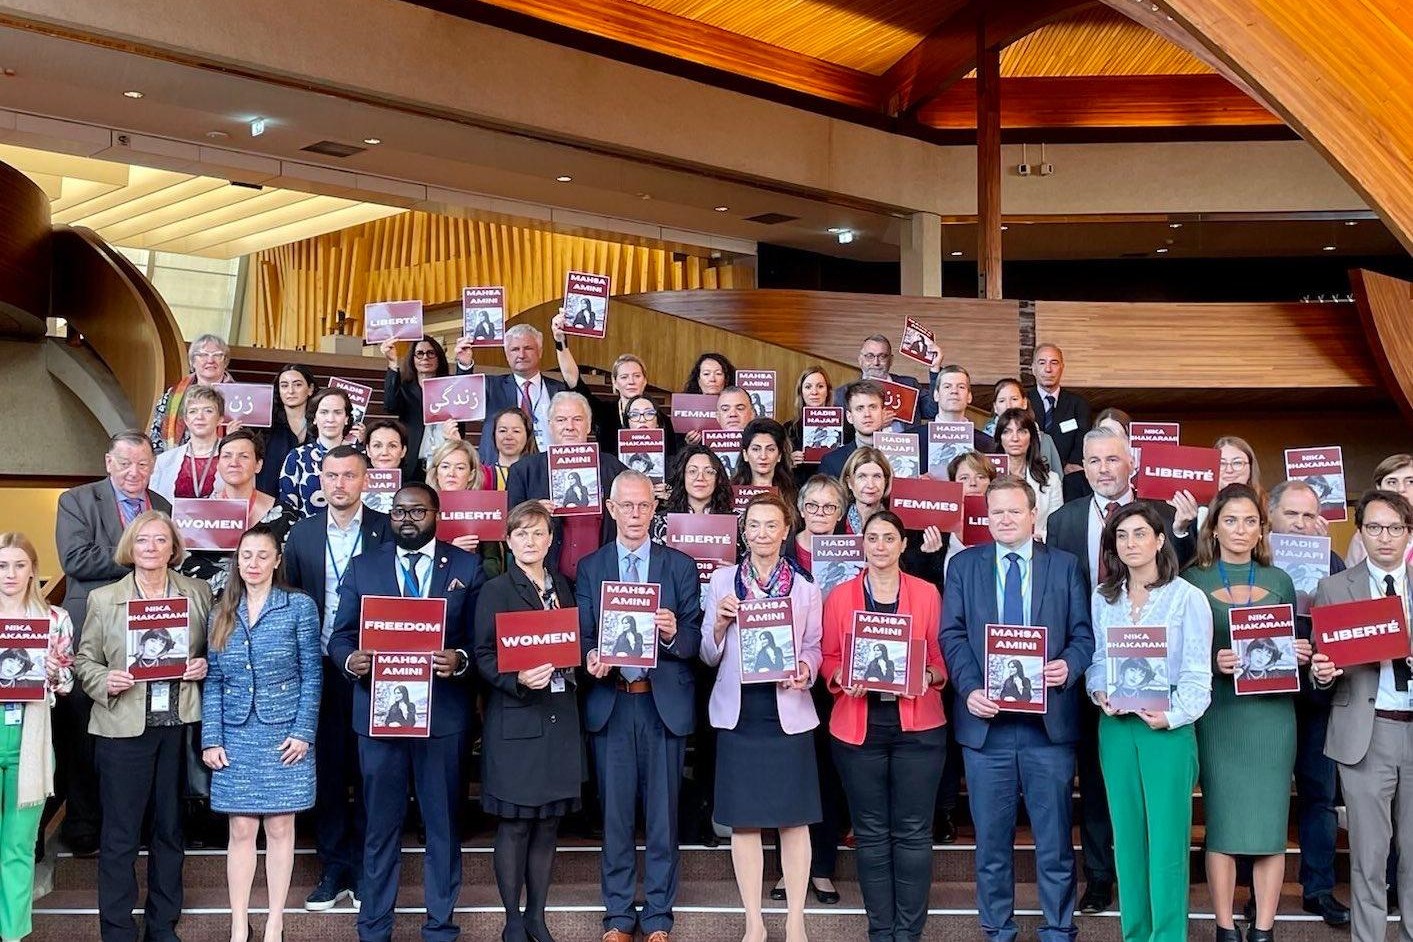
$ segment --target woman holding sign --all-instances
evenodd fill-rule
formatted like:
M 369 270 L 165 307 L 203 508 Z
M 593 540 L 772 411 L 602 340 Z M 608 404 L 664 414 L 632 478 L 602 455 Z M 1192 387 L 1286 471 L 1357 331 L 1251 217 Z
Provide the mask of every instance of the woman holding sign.
M 152 807 L 144 926 L 148 939 L 174 938 L 183 898 L 182 871 L 184 859 L 180 802 L 187 751 L 187 726 L 201 721 L 201 681 L 206 677 L 205 628 L 212 601 L 208 585 L 174 571 L 186 556 L 181 538 L 169 517 L 158 510 L 138 514 L 123 532 L 114 554 L 115 562 L 134 571 L 117 582 L 95 590 L 90 597 L 75 666 L 77 679 L 93 702 L 89 731 L 95 738 L 102 820 L 98 880 L 101 937 L 107 942 L 137 937 L 132 913 L 139 893 L 135 871 L 147 808 Z M 139 637 L 150 627 L 164 627 L 183 642 L 186 659 L 171 675 L 137 678 L 128 670 Z
M 867 566 L 859 576 L 832 591 L 825 606 L 821 672 L 836 700 L 830 723 L 834 755 L 847 795 L 857 846 L 859 882 L 868 916 L 869 940 L 920 940 L 925 923 L 932 864 L 931 845 L 935 800 L 944 765 L 947 737 L 940 692 L 948 677 L 938 641 L 943 606 L 936 586 L 902 572 L 899 564 L 907 538 L 903 523 L 890 510 L 872 513 L 863 528 Z M 920 648 L 904 667 L 911 688 L 922 693 L 881 693 L 850 677 L 856 647 L 869 648 L 867 640 L 853 641 L 856 617 L 860 612 L 907 616 L 911 629 L 903 649 Z
M 54 767 L 50 712 L 56 694 L 67 694 L 73 688 L 72 625 L 66 610 L 48 605 L 39 589 L 37 551 L 23 533 L 0 533 L 0 626 L 10 638 L 1 646 L 17 652 L 26 662 L 26 672 L 10 676 L 6 689 L 0 690 L 0 710 L 5 718 L 0 730 L 0 790 L 4 796 L 0 809 L 0 871 L 5 875 L 0 891 L 0 939 L 19 940 L 32 933 L 31 914 L 36 838 L 46 798 L 53 794 Z M 41 660 L 44 684 L 25 700 L 10 700 L 19 685 L 18 680 Z M 26 633 L 42 650 L 28 645 L 11 648 L 20 638 L 7 627 L 21 619 L 33 620 Z
M 283 917 L 294 861 L 294 815 L 313 807 L 315 794 L 314 738 L 323 677 L 318 613 L 312 598 L 276 583 L 275 576 L 281 560 L 279 536 L 271 527 L 259 523 L 243 534 L 235 555 L 237 574 L 211 615 L 208 637 L 210 660 L 204 691 L 202 734 L 203 762 L 211 771 L 211 810 L 229 815 L 227 877 L 232 916 L 231 939 L 248 939 L 250 891 L 257 861 L 256 842 L 263 821 L 266 840 L 265 864 L 269 914 L 264 933 L 265 942 L 282 942 Z
M 388 362 L 384 385 L 384 408 L 403 423 L 408 433 L 408 450 L 404 465 L 405 480 L 421 479 L 423 469 L 430 469 L 433 452 L 445 441 L 460 437 L 459 426 L 455 419 L 427 426 L 424 417 L 422 383 L 428 379 L 448 376 L 453 373 L 445 350 L 439 342 L 428 335 L 410 345 L 401 359 L 397 354 L 397 341 L 389 339 L 379 345 Z M 458 343 L 456 373 L 470 373 L 473 368 L 471 345 Z
M 733 502 L 728 475 L 718 456 L 700 444 L 685 445 L 670 466 L 666 482 L 668 494 L 666 501 L 660 501 L 650 527 L 651 542 L 666 546 L 667 515 L 674 513 L 711 514 L 733 514 Z
M 1187 933 L 1192 794 L 1198 772 L 1198 748 L 1193 724 L 1204 714 L 1211 699 L 1212 611 L 1199 588 L 1178 577 L 1179 563 L 1164 534 L 1164 522 L 1150 503 L 1137 501 L 1118 510 L 1103 529 L 1100 548 L 1107 576 L 1092 598 L 1092 625 L 1096 643 L 1092 665 L 1085 674 L 1090 697 L 1104 712 L 1099 724 L 1099 752 L 1113 824 L 1123 939 L 1127 942 L 1182 942 Z M 1108 629 L 1126 626 L 1162 626 L 1167 630 L 1167 676 L 1172 682 L 1169 710 L 1132 712 L 1113 709 L 1107 701 Z M 1153 673 L 1146 662 L 1138 658 L 1144 672 Z
M 181 406 L 188 437 L 183 445 L 170 448 L 158 455 L 155 461 L 150 488 L 170 501 L 174 498 L 208 498 L 221 483 L 217 467 L 217 452 L 225 406 L 224 396 L 214 387 L 199 385 L 189 389 L 183 397 Z
M 783 426 L 773 419 L 756 417 L 742 431 L 742 443 L 739 462 L 732 480 L 732 484 L 774 487 L 788 508 L 792 507 L 798 497 L 789 439 Z M 786 516 L 792 528 L 797 524 L 793 510 Z
M 998 417 L 996 427 L 996 441 L 1007 456 L 1008 473 L 1029 483 L 1036 495 L 1036 513 L 1035 536 L 1043 541 L 1049 514 L 1063 503 L 1061 475 L 1043 458 L 1038 424 L 1027 408 L 1017 408 L 1006 411 Z
M 805 408 L 820 408 L 832 406 L 833 386 L 823 366 L 813 365 L 803 371 L 797 381 L 795 401 L 796 409 L 796 418 L 789 420 L 784 426 L 790 445 L 792 464 L 797 467 L 804 463 L 804 433 L 802 416 Z
M 580 808 L 580 786 L 586 774 L 574 671 L 547 663 L 517 671 L 500 671 L 497 620 L 503 614 L 574 609 L 574 593 L 566 579 L 544 565 L 551 541 L 551 516 L 539 501 L 526 501 L 511 509 L 507 517 L 507 540 L 513 556 L 506 572 L 488 582 L 480 592 L 475 619 L 475 657 L 477 669 L 487 685 L 483 737 L 482 808 L 498 819 L 493 855 L 496 881 L 506 913 L 505 942 L 552 942 L 544 918 L 559 823 L 563 816 Z M 523 915 L 520 909 L 522 889 L 527 903 Z M 577 619 L 572 619 L 570 631 L 577 632 Z
M 862 534 L 871 516 L 886 509 L 886 500 L 891 493 L 894 475 L 891 464 L 882 452 L 870 446 L 863 446 L 856 449 L 845 462 L 841 478 L 851 497 L 844 520 L 844 534 Z M 902 559 L 902 569 L 909 574 L 938 586 L 943 582 L 946 549 L 950 542 L 950 534 L 944 534 L 934 526 L 922 531 L 906 530 L 906 542 Z
M 725 356 L 714 352 L 707 352 L 699 355 L 686 380 L 682 391 L 687 394 L 719 396 L 726 388 L 736 384 L 736 368 Z M 701 431 L 694 429 L 684 436 L 686 442 L 695 444 L 701 442 Z
M 230 347 L 225 340 L 213 334 L 206 333 L 193 338 L 188 349 L 188 362 L 191 372 L 173 387 L 166 390 L 155 406 L 149 426 L 149 435 L 155 453 L 159 455 L 168 449 L 177 447 L 186 441 L 188 432 L 184 418 L 184 397 L 191 388 L 202 385 L 211 386 L 232 381 L 228 372 Z
M 1230 483 L 1216 495 L 1199 533 L 1196 559 L 1182 577 L 1205 594 L 1213 616 L 1213 665 L 1224 676 L 1213 687 L 1210 707 L 1196 725 L 1206 826 L 1206 865 L 1219 942 L 1237 942 L 1233 919 L 1237 855 L 1254 857 L 1253 870 L 1256 918 L 1248 937 L 1249 942 L 1270 940 L 1283 879 L 1291 779 L 1296 753 L 1296 729 L 1293 697 L 1280 694 L 1237 695 L 1231 677 L 1240 665 L 1231 640 L 1230 610 L 1253 605 L 1296 604 L 1296 594 L 1289 575 L 1271 565 L 1266 504 L 1252 486 Z M 1297 656 L 1302 665 L 1309 661 L 1311 650 L 1309 640 L 1295 640 Z
M 743 531 L 749 554 L 745 563 L 716 569 L 705 596 L 701 661 L 718 668 L 708 710 L 712 726 L 719 730 L 715 782 L 714 820 L 732 829 L 732 859 L 747 920 L 745 940 L 765 940 L 760 891 L 763 870 L 762 829 L 778 829 L 788 905 L 786 939 L 805 939 L 803 910 L 810 867 L 810 825 L 822 819 L 813 730 L 820 723 L 809 691 L 819 669 L 822 607 L 819 590 L 781 552 L 791 533 L 792 509 L 775 493 L 753 497 L 745 509 Z M 770 637 L 766 624 L 784 625 L 790 629 L 791 649 L 775 651 L 782 665 L 763 683 L 746 681 L 759 668 L 760 637 Z M 754 626 L 747 612 L 764 600 L 788 600 Z

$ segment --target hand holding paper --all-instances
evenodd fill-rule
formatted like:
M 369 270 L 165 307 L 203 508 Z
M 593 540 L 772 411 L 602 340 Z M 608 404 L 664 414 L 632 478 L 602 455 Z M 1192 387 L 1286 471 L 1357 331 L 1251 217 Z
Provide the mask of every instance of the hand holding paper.
M 548 685 L 555 670 L 554 665 L 547 663 L 531 669 L 522 670 L 517 673 L 517 682 L 527 688 L 537 690 L 542 689 Z
M 1044 669 L 1045 684 L 1050 687 L 1062 687 L 1067 682 L 1069 675 L 1069 666 L 1067 662 L 1061 659 L 1057 659 L 1046 662 Z

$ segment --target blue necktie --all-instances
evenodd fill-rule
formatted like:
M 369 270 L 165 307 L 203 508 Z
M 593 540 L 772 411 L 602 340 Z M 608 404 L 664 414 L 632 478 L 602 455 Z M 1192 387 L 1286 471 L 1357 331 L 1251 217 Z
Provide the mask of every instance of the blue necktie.
M 139 500 L 125 497 L 120 500 L 123 506 L 122 516 L 124 525 L 128 525 L 138 515 L 143 512 L 143 502 Z
M 420 583 L 416 572 L 418 563 L 422 557 L 422 553 L 409 553 L 406 558 L 406 563 L 403 573 L 403 596 L 408 597 L 421 597 Z
M 1004 583 L 1002 620 L 1004 624 L 1017 625 L 1025 624 L 1021 568 L 1019 554 L 1012 552 L 1005 555 L 1008 565 Z
M 636 553 L 628 553 L 623 581 L 635 583 L 641 581 L 639 570 L 638 557 Z M 621 667 L 620 672 L 626 681 L 633 682 L 641 679 L 647 675 L 647 671 L 641 668 Z M 645 643 L 652 643 L 656 639 L 644 638 Z

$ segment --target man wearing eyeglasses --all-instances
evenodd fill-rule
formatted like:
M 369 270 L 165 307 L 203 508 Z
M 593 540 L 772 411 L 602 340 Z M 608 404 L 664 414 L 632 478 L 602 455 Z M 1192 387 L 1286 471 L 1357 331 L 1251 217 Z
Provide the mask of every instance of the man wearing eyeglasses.
M 339 588 L 337 612 L 327 654 L 354 683 L 351 723 L 357 735 L 367 817 L 357 926 L 360 942 L 390 942 L 393 935 L 402 832 L 409 790 L 416 795 L 426 833 L 423 897 L 426 913 L 420 936 L 427 942 L 452 942 L 460 933 L 452 918 L 462 878 L 458 815 L 461 799 L 461 759 L 473 720 L 470 660 L 473 615 L 484 576 L 477 556 L 435 539 L 439 501 L 436 491 L 422 483 L 410 483 L 396 493 L 389 517 L 393 540 L 353 558 Z M 370 677 L 374 652 L 359 647 L 362 600 L 369 596 L 446 599 L 446 613 L 443 649 L 434 653 L 429 706 L 429 735 L 424 738 L 379 738 L 370 735 Z
M 1334 690 L 1325 752 L 1336 763 L 1347 810 L 1351 866 L 1352 941 L 1371 942 L 1385 938 L 1388 910 L 1386 867 L 1391 841 L 1406 852 L 1413 846 L 1413 778 L 1408 769 L 1413 742 L 1413 659 L 1405 658 L 1337 669 L 1328 656 L 1317 651 L 1311 661 L 1311 674 L 1317 688 Z M 1410 569 L 1405 562 L 1413 519 L 1413 506 L 1401 494 L 1373 489 L 1365 493 L 1355 508 L 1355 522 L 1368 552 L 1368 559 L 1341 573 L 1328 576 L 1319 583 L 1313 607 L 1395 595 L 1408 610 Z M 1413 899 L 1413 868 L 1404 865 L 1398 873 L 1398 898 Z
M 59 497 L 56 525 L 56 543 L 61 565 L 66 578 L 64 605 L 73 622 L 75 651 L 82 635 L 89 593 L 126 576 L 131 570 L 114 562 L 114 552 L 125 528 L 134 517 L 151 508 L 171 514 L 169 501 L 148 489 L 156 460 L 151 441 L 139 430 L 125 430 L 112 437 L 104 460 L 107 478 L 70 489 Z M 60 836 L 75 854 L 86 857 L 97 853 L 101 813 L 99 808 L 92 739 L 87 730 L 92 702 L 77 686 L 69 696 L 58 698 L 60 732 L 55 737 L 59 767 L 58 781 L 67 782 L 67 808 Z
M 601 879 L 605 910 L 603 942 L 632 942 L 636 930 L 649 942 L 669 942 L 678 883 L 678 801 L 683 775 L 686 739 L 695 729 L 693 666 L 701 641 L 700 591 L 695 562 L 679 551 L 648 540 L 656 504 L 651 480 L 637 471 L 623 471 L 613 483 L 607 507 L 617 525 L 615 537 L 579 563 L 576 596 L 586 668 L 591 677 L 584 699 L 585 729 L 591 733 L 604 828 Z M 643 640 L 657 645 L 657 666 L 651 669 L 615 668 L 600 663 L 597 652 L 602 586 L 604 582 L 640 582 L 660 585 L 659 608 L 653 618 L 654 635 Z M 644 807 L 646 847 L 643 881 L 645 904 L 640 913 L 635 906 L 636 871 L 635 822 L 639 799 Z
M 546 565 L 560 572 L 568 579 L 574 580 L 579 560 L 614 538 L 616 534 L 611 516 L 586 514 L 554 518 L 552 541 Z M 566 391 L 556 395 L 549 408 L 550 445 L 587 443 L 592 420 L 591 407 L 586 398 L 578 393 Z M 540 500 L 549 510 L 550 482 L 548 452 L 523 456 L 511 467 L 507 482 L 508 505 L 513 507 L 526 500 Z M 608 491 L 615 477 L 626 469 L 618 459 L 599 448 L 599 479 L 604 492 Z
M 927 384 L 923 385 L 912 377 L 891 372 L 894 356 L 889 338 L 881 334 L 874 334 L 864 339 L 858 358 L 861 380 L 886 381 L 918 389 L 919 393 L 915 421 L 920 422 L 930 421 L 936 418 L 938 409 L 933 392 L 942 362 L 942 351 L 934 345 L 929 345 L 932 357 Z M 842 386 L 835 391 L 834 405 L 846 408 L 845 393 L 847 386 Z M 894 431 L 903 431 L 901 426 Z

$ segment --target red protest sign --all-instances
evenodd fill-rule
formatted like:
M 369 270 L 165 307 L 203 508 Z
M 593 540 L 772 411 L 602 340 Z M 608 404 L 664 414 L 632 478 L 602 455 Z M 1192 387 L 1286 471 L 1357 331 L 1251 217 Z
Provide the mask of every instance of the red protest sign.
M 1312 639 L 1316 650 L 1328 656 L 1338 668 L 1406 657 L 1410 654 L 1410 643 L 1403 600 L 1397 596 L 1383 596 L 1376 598 L 1312 607 L 1310 614 L 1312 621 Z
M 364 315 L 364 341 L 370 344 L 379 344 L 387 340 L 419 341 L 423 335 L 423 302 L 419 300 L 376 302 L 365 304 Z
M 444 649 L 447 604 L 445 598 L 419 598 L 395 596 L 365 596 L 361 599 L 359 650 L 376 652 L 430 653 Z
M 247 527 L 248 503 L 242 499 L 195 499 L 177 498 L 172 501 L 172 520 L 188 550 L 234 552 Z
M 430 378 L 422 380 L 423 414 L 424 422 L 431 424 L 448 420 L 465 421 L 482 421 L 486 418 L 485 379 L 484 374 L 465 374 L 452 376 Z
M 894 478 L 889 506 L 900 518 L 908 529 L 921 530 L 933 525 L 945 532 L 959 532 L 963 524 L 963 487 L 959 482 L 941 481 L 930 478 Z
M 508 493 L 497 490 L 441 491 L 436 536 L 438 540 L 450 542 L 461 536 L 476 536 L 483 542 L 496 542 L 505 540 L 508 509 Z
M 497 667 L 501 674 L 531 669 L 550 664 L 557 668 L 578 666 L 581 662 L 578 608 L 558 608 L 547 610 L 497 613 L 496 617 Z
M 1140 464 L 1135 479 L 1136 494 L 1141 498 L 1166 501 L 1181 490 L 1189 490 L 1198 504 L 1207 504 L 1218 492 L 1220 453 L 1219 449 L 1159 444 L 1143 444 L 1140 454 Z
M 238 421 L 245 427 L 269 427 L 272 421 L 273 401 L 273 389 L 270 385 L 261 383 L 219 383 L 214 386 L 222 395 L 224 402 L 223 423 L 228 424 Z

